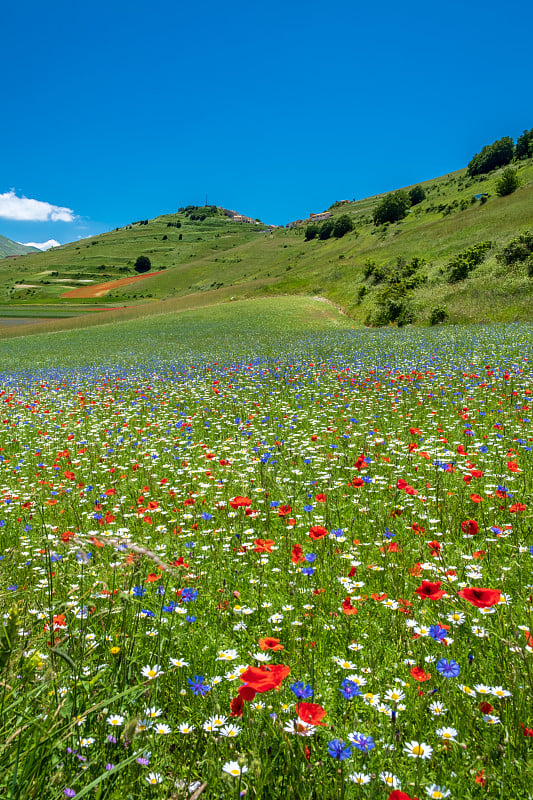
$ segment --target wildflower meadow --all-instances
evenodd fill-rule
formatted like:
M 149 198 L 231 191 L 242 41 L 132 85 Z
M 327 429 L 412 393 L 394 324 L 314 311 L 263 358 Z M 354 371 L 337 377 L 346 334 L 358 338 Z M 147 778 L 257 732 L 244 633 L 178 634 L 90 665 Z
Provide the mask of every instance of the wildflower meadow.
M 0 466 L 0 795 L 7 798 L 126 800 L 130 798 L 364 798 L 370 800 L 522 798 L 533 797 L 532 567 L 533 329 L 525 324 L 420 330 L 279 332 L 275 337 L 259 333 L 182 336 L 171 346 L 130 350 L 126 341 L 86 359 L 42 353 L 2 367 Z

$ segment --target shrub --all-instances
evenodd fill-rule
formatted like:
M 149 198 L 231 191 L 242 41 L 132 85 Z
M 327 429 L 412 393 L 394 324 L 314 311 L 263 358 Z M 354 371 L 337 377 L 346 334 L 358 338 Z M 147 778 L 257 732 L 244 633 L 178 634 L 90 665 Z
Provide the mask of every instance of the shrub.
M 519 262 L 525 262 L 533 256 L 533 230 L 523 233 L 509 242 L 498 256 L 498 260 L 502 263 L 509 266 Z
M 333 226 L 333 230 L 332 232 L 334 237 L 339 238 L 343 237 L 347 233 L 353 230 L 354 226 L 352 218 L 348 214 L 343 214 L 337 218 Z
M 496 191 L 499 196 L 506 196 L 514 192 L 519 187 L 519 181 L 516 169 L 509 166 L 504 171 L 501 177 L 496 184 Z
M 432 326 L 445 322 L 448 317 L 447 309 L 443 306 L 435 306 L 430 309 L 429 321 Z
M 403 190 L 399 190 L 386 196 L 379 204 L 375 210 L 373 218 L 374 224 L 379 225 L 389 222 L 395 222 L 400 220 L 406 216 L 407 211 L 411 204 L 408 194 Z
M 319 230 L 319 226 L 315 223 L 311 223 L 306 227 L 305 232 L 305 241 L 309 241 L 317 237 Z
M 334 225 L 333 221 L 328 219 L 321 224 L 319 231 L 318 236 L 320 240 L 324 240 L 329 239 L 332 233 Z
M 464 280 L 472 270 L 481 263 L 492 246 L 491 242 L 488 241 L 479 243 L 456 255 L 448 264 L 448 282 L 455 283 Z
M 151 270 L 151 263 L 149 258 L 144 255 L 140 255 L 137 259 L 134 266 L 135 271 L 139 273 L 144 273 Z
M 425 191 L 422 186 L 418 185 L 410 189 L 409 194 L 409 198 L 412 206 L 417 205 L 425 199 L 426 195 Z

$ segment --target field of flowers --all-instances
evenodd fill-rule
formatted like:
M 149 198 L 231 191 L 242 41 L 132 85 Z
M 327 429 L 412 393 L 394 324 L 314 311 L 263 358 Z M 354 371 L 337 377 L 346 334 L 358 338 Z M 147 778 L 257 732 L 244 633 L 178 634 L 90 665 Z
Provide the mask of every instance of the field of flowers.
M 176 348 L 82 363 L 7 370 L 0 375 L 0 606 L 0 795 L 7 798 L 240 798 L 452 798 L 525 798 L 533 796 L 532 567 L 533 328 L 518 325 L 417 331 L 341 331 L 268 341 L 256 334 L 240 338 L 237 354 L 229 333 L 206 349 L 198 336 Z

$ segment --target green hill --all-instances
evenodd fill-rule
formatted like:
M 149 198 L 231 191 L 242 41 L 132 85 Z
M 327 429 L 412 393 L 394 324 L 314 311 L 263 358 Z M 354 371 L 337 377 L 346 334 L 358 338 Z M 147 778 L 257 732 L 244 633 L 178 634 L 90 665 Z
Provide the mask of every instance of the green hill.
M 0 257 L 23 254 L 31 252 L 38 252 L 37 248 L 31 246 L 27 246 L 0 235 Z
M 533 228 L 533 159 L 526 159 L 516 164 L 519 188 L 500 198 L 495 187 L 502 174 L 501 168 L 484 175 L 469 176 L 466 169 L 421 183 L 426 196 L 398 222 L 375 225 L 373 215 L 384 195 L 330 205 L 333 223 L 342 215 L 349 215 L 354 227 L 342 237 L 306 241 L 306 222 L 285 229 L 234 221 L 214 207 L 183 209 L 48 251 L 0 261 L 0 313 L 40 316 L 39 308 L 64 309 L 74 302 L 73 296 L 61 297 L 75 289 L 77 309 L 84 304 L 128 305 L 128 314 L 145 315 L 156 311 L 162 300 L 176 308 L 193 308 L 236 299 L 283 294 L 321 296 L 342 308 L 355 322 L 376 325 L 413 322 L 420 324 L 445 320 L 453 322 L 533 319 L 533 267 L 527 257 L 506 261 L 504 249 L 510 241 Z M 136 276 L 134 263 L 140 254 L 149 257 L 153 269 L 141 280 L 114 287 L 90 289 L 98 284 Z

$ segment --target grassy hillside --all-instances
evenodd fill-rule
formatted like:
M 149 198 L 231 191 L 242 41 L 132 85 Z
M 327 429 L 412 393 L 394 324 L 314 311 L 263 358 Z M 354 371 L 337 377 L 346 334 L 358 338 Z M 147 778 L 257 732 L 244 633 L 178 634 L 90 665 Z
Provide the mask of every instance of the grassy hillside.
M 27 246 L 0 235 L 0 257 L 29 253 L 30 252 L 38 252 L 38 250 L 32 246 Z
M 170 302 L 177 308 L 192 308 L 239 298 L 287 294 L 320 295 L 341 306 L 356 323 L 387 324 L 387 314 L 401 296 L 403 317 L 392 317 L 405 322 L 428 323 L 434 308 L 441 308 L 451 322 L 528 319 L 533 318 L 533 282 L 524 263 L 506 266 L 501 263 L 501 249 L 517 235 L 533 227 L 533 159 L 518 164 L 519 188 L 507 197 L 497 197 L 496 186 L 502 170 L 471 178 L 462 170 L 422 183 L 427 197 L 397 223 L 375 226 L 372 215 L 383 195 L 331 206 L 333 218 L 346 213 L 352 218 L 356 229 L 339 239 L 305 241 L 305 226 L 276 229 L 232 221 L 219 212 L 202 220 L 183 213 L 170 214 L 48 251 L 0 261 L 0 317 L 8 310 L 39 309 L 46 305 L 50 312 L 72 302 L 67 292 L 85 287 L 86 300 L 76 295 L 76 304 L 128 306 L 128 314 L 141 315 L 155 313 L 154 301 Z M 483 259 L 464 280 L 450 282 L 450 261 L 481 242 L 489 242 Z M 100 291 L 94 296 L 98 284 L 137 275 L 133 266 L 138 255 L 148 255 L 153 271 L 138 281 Z

